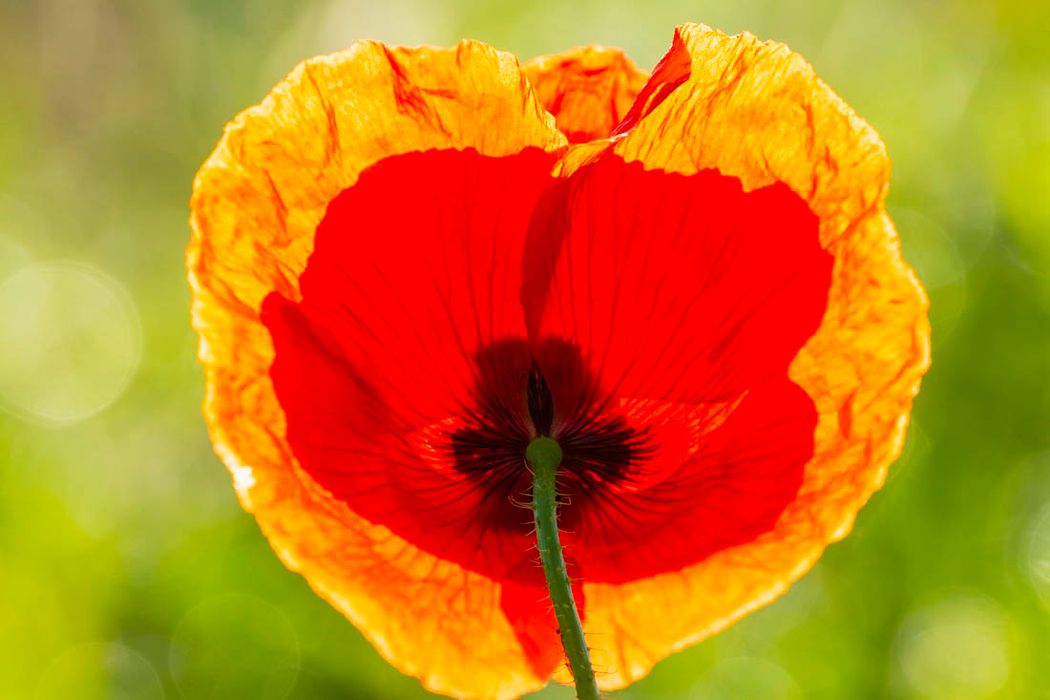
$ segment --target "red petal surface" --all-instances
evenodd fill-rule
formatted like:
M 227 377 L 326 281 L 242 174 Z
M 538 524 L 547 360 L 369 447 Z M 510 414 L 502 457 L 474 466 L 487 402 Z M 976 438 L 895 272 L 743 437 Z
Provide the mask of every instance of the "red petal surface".
M 610 394 L 617 397 L 672 400 L 693 403 L 734 400 L 749 387 L 770 378 L 786 376 L 788 364 L 820 322 L 825 309 L 832 259 L 817 242 L 818 221 L 800 198 L 781 184 L 744 192 L 739 181 L 709 169 L 690 176 L 643 170 L 641 163 L 626 164 L 609 155 L 579 171 L 553 195 L 547 194 L 531 228 L 524 260 L 522 299 L 531 338 L 559 337 L 577 345 Z
M 647 414 L 634 415 L 633 425 L 650 428 L 660 451 L 643 468 L 665 473 L 658 481 L 635 488 L 630 484 L 594 494 L 576 507 L 565 508 L 563 543 L 578 561 L 584 582 L 621 583 L 675 570 L 703 560 L 713 553 L 751 540 L 771 529 L 784 509 L 794 498 L 802 481 L 803 467 L 811 456 L 816 415 L 812 400 L 785 376 L 750 388 L 720 426 L 707 432 L 702 419 L 686 420 L 688 413 L 682 405 L 675 406 L 675 415 Z M 665 436 L 672 431 L 689 439 L 665 440 Z
M 623 582 L 681 568 L 724 548 L 745 542 L 768 530 L 798 490 L 804 465 L 811 455 L 816 414 L 811 399 L 787 378 L 788 365 L 824 316 L 832 259 L 818 244 L 818 221 L 799 197 L 780 184 L 745 193 L 737 179 L 709 170 L 686 176 L 653 171 L 607 156 L 584 168 L 543 198 L 526 243 L 522 299 L 534 343 L 553 336 L 576 346 L 606 395 L 623 404 L 629 425 L 648 434 L 655 453 L 643 461 L 635 478 L 564 510 L 567 543 L 572 544 L 586 581 Z
M 318 230 L 315 250 L 301 279 L 302 301 L 297 304 L 274 293 L 263 304 L 262 320 L 272 333 L 276 356 L 270 375 L 287 418 L 287 440 L 305 472 L 318 484 L 371 522 L 382 524 L 426 551 L 497 578 L 534 546 L 528 536 L 531 514 L 527 508 L 505 510 L 505 500 L 488 498 L 485 487 L 441 466 L 441 456 L 424 444 L 427 428 L 465 415 L 478 374 L 477 355 L 499 340 L 525 336 L 519 299 L 521 251 L 531 211 L 552 164 L 552 156 L 536 149 L 503 158 L 488 158 L 471 151 L 430 151 L 391 158 L 364 172 L 358 183 L 335 198 Z

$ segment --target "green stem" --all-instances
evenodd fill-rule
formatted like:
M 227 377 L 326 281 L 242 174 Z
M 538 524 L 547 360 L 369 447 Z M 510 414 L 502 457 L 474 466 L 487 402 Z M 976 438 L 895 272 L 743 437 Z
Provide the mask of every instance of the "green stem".
M 572 592 L 564 560 L 557 522 L 557 501 L 556 474 L 562 458 L 562 450 L 556 441 L 548 437 L 536 437 L 526 449 L 526 458 L 533 471 L 533 509 L 539 551 L 564 650 L 574 678 L 578 700 L 596 700 L 600 699 L 580 619 Z

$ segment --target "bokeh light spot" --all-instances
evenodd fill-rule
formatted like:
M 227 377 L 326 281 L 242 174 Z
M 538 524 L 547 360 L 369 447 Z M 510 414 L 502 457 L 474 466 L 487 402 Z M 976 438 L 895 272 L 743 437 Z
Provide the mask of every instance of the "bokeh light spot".
M 1010 673 L 1010 662 L 1008 644 L 1008 619 L 998 604 L 988 599 L 970 596 L 959 596 L 946 599 L 912 613 L 906 618 L 899 631 L 896 648 L 896 655 L 904 682 L 918 697 L 934 700 L 973 700 L 992 696 L 1006 684 Z
M 31 261 L 31 256 L 28 250 L 19 241 L 14 238 L 0 234 L 0 280 L 2 280 Z
M 1050 501 L 1042 507 L 1034 520 L 1028 533 L 1027 542 L 1027 572 L 1032 583 L 1046 604 L 1050 606 Z
M 108 406 L 122 394 L 138 367 L 142 353 L 141 325 L 135 305 L 120 283 L 96 268 L 73 262 L 27 264 L 0 284 L 0 405 L 19 416 L 44 424 L 63 425 L 86 419 Z
M 300 650 L 296 631 L 287 616 L 278 608 L 259 598 L 243 594 L 229 594 L 206 599 L 190 610 L 179 624 L 173 637 L 171 652 L 171 671 L 183 697 L 204 700 L 224 700 L 230 698 L 252 698 L 256 700 L 282 700 L 289 695 L 297 679 L 300 663 Z
M 116 643 L 92 642 L 75 646 L 63 652 L 45 668 L 39 680 L 34 696 L 35 700 L 134 700 L 163 700 L 165 694 L 157 673 L 147 659 L 126 646 Z

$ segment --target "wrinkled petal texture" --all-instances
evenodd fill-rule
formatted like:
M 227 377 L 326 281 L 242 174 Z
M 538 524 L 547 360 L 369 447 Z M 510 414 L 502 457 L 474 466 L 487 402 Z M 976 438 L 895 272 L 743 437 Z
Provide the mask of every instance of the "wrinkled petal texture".
M 544 684 L 521 653 L 521 646 L 500 607 L 499 583 L 429 554 L 354 512 L 303 475 L 285 440 L 285 419 L 269 375 L 275 356 L 271 337 L 259 318 L 264 299 L 274 291 L 291 300 L 300 298 L 299 281 L 313 248 L 314 234 L 330 202 L 373 163 L 399 153 L 471 148 L 490 156 L 506 156 L 531 148 L 556 152 L 566 141 L 528 87 L 514 58 L 472 41 L 451 49 L 394 49 L 362 41 L 346 51 L 300 64 L 261 104 L 242 113 L 227 128 L 217 148 L 197 176 L 192 203 L 193 240 L 188 251 L 194 322 L 201 337 L 199 355 L 206 371 L 205 411 L 215 448 L 232 473 L 243 506 L 252 512 L 286 566 L 303 574 L 316 591 L 348 616 L 388 659 L 435 690 L 465 697 L 514 697 Z
M 562 511 L 566 554 L 602 688 L 627 686 L 669 653 L 700 640 L 775 597 L 812 566 L 826 545 L 844 535 L 900 450 L 911 402 L 929 360 L 925 296 L 900 257 L 896 235 L 883 207 L 889 164 L 880 140 L 797 56 L 778 44 L 686 24 L 648 81 L 621 52 L 593 46 L 517 65 L 514 58 L 472 41 L 451 49 L 390 49 L 372 41 L 302 64 L 261 103 L 234 119 L 195 182 L 189 269 L 207 388 L 205 411 L 215 448 L 229 468 L 242 503 L 257 519 L 280 558 L 358 626 L 390 661 L 434 690 L 463 698 L 512 698 L 542 686 L 552 675 L 568 681 L 532 542 L 528 509 L 506 504 L 527 499 L 527 483 L 473 481 L 434 445 L 466 428 L 481 385 L 496 397 L 515 396 L 519 385 L 499 383 L 537 361 L 558 400 L 567 356 L 582 366 L 614 417 L 653 445 L 631 478 L 592 498 L 578 493 Z
M 276 355 L 271 374 L 287 418 L 287 437 L 295 455 L 311 478 L 356 512 L 435 555 L 498 580 L 524 559 L 533 559 L 528 510 L 511 508 L 504 527 L 489 526 L 502 515 L 488 512 L 517 493 L 503 493 L 497 498 L 427 453 L 421 434 L 461 415 L 472 398 L 475 356 L 504 340 L 525 337 L 523 314 L 516 296 L 520 283 L 520 254 L 532 209 L 556 159 L 540 149 L 531 149 L 507 158 L 483 158 L 475 152 L 433 151 L 390 158 L 371 169 L 333 202 L 318 230 L 316 252 L 301 279 L 302 302 L 296 305 L 275 291 L 264 301 L 262 319 L 274 338 Z M 416 193 L 411 207 L 400 206 L 402 187 Z
M 606 47 L 582 47 L 551 56 L 538 57 L 529 61 L 522 68 L 541 103 L 556 119 L 557 126 L 567 137 L 570 143 L 583 143 L 608 137 L 626 116 L 648 77 L 620 50 Z
M 640 409 L 639 402 L 685 411 L 700 406 L 735 404 L 724 422 L 702 440 L 688 440 L 686 456 L 658 455 L 642 463 L 640 479 L 581 512 L 579 522 L 565 512 L 565 543 L 580 564 L 585 582 L 625 582 L 679 569 L 767 531 L 798 489 L 802 466 L 811 454 L 815 415 L 810 399 L 787 379 L 788 365 L 823 318 L 832 260 L 818 243 L 818 222 L 799 197 L 780 184 L 744 193 L 739 181 L 709 169 L 689 176 L 644 170 L 641 163 L 624 164 L 611 152 L 571 175 L 550 217 L 537 216 L 525 249 L 522 304 L 531 337 L 569 339 L 588 359 L 605 393 L 636 405 L 633 422 L 667 428 L 667 422 Z M 665 449 L 672 441 L 662 434 L 654 443 Z
M 656 661 L 721 629 L 753 609 L 772 600 L 810 568 L 828 543 L 846 536 L 859 509 L 885 479 L 886 470 L 901 450 L 911 404 L 930 359 L 926 297 L 910 269 L 902 262 L 898 238 L 884 208 L 890 165 L 879 136 L 818 78 L 806 61 L 777 42 L 763 42 L 748 34 L 731 37 L 701 26 L 680 26 L 672 46 L 622 125 L 613 151 L 626 160 L 659 170 L 691 174 L 710 168 L 740 178 L 746 191 L 782 183 L 801 196 L 820 221 L 820 244 L 835 257 L 826 313 L 819 327 L 790 364 L 789 376 L 811 397 L 817 408 L 814 454 L 806 466 L 798 494 L 771 529 L 752 542 L 718 552 L 702 562 L 678 571 L 620 585 L 596 583 L 584 587 L 588 602 L 587 631 L 597 638 L 617 641 L 597 648 L 595 662 L 610 670 L 603 680 L 607 688 L 621 687 L 644 675 Z

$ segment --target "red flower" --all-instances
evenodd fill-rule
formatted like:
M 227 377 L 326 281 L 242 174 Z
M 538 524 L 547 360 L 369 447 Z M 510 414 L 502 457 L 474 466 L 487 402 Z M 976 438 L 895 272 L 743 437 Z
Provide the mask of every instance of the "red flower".
M 387 48 L 370 42 L 302 65 L 262 103 L 234 120 L 195 183 L 191 278 L 209 388 L 206 410 L 217 449 L 233 472 L 240 494 L 285 562 L 353 620 L 395 664 L 437 690 L 467 697 L 511 697 L 540 686 L 560 670 L 562 656 L 534 548 L 524 449 L 538 433 L 561 443 L 562 540 L 604 687 L 619 687 L 638 677 L 669 652 L 704 637 L 775 596 L 811 566 L 827 543 L 842 536 L 898 451 L 912 396 L 927 362 L 926 300 L 898 254 L 895 235 L 882 207 L 888 165 L 878 138 L 785 47 L 686 25 L 648 82 L 616 51 L 584 48 L 519 69 L 514 59 L 475 42 L 444 50 Z

